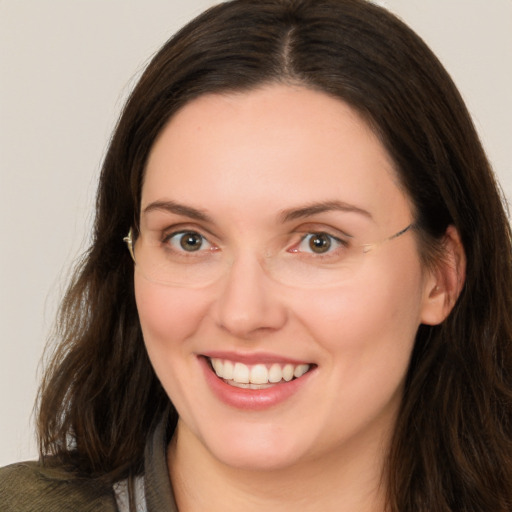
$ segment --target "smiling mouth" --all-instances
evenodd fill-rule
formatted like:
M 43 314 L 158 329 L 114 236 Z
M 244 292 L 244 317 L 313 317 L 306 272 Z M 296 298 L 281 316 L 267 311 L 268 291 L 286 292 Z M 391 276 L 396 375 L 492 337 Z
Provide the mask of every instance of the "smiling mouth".
M 313 364 L 281 364 L 277 363 L 269 364 L 261 364 L 250 365 L 225 359 L 213 358 L 207 358 L 211 368 L 218 378 L 222 379 L 225 383 L 234 387 L 248 389 L 264 389 L 272 387 L 278 384 L 292 381 L 301 377 L 313 368 Z

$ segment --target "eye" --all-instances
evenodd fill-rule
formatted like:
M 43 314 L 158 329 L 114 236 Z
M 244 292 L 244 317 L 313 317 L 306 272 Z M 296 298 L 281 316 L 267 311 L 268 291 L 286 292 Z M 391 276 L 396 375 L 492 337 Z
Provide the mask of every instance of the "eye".
M 196 252 L 202 250 L 208 250 L 213 248 L 212 244 L 202 235 L 194 231 L 183 231 L 169 234 L 163 241 L 168 244 L 176 251 Z
M 326 254 L 347 245 L 345 242 L 336 237 L 324 232 L 319 232 L 317 233 L 309 233 L 302 237 L 300 241 L 292 250 L 292 252 L 302 252 L 320 254 Z

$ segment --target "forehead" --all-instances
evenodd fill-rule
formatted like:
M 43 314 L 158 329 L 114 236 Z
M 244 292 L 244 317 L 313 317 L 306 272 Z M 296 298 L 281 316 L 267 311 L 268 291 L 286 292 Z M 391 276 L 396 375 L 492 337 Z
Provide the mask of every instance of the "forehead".
M 248 92 L 204 95 L 186 105 L 171 119 L 157 139 L 149 155 L 142 195 L 142 211 L 149 203 L 160 200 L 173 200 L 201 209 L 220 211 L 227 206 L 234 213 L 263 215 L 297 205 L 329 201 L 344 201 L 366 210 L 384 222 L 394 216 L 410 215 L 409 201 L 401 190 L 393 163 L 386 150 L 361 116 L 345 103 L 324 93 L 300 87 L 273 85 Z

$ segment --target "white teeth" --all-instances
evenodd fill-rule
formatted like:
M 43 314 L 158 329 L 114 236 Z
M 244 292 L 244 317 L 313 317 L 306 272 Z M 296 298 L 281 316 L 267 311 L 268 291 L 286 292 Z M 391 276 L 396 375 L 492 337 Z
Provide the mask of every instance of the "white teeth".
M 294 366 L 290 365 L 292 364 L 287 364 L 283 369 L 283 379 L 288 382 L 292 380 L 294 375 Z
M 268 383 L 268 371 L 265 365 L 261 364 L 257 364 L 251 368 L 250 373 L 250 382 L 254 384 L 264 384 Z
M 296 366 L 294 370 L 294 377 L 297 378 L 301 377 L 303 375 L 308 371 L 309 367 L 310 366 L 306 364 L 302 364 L 297 366 Z
M 249 377 L 250 375 L 248 366 L 244 364 L 237 362 L 234 366 L 233 379 L 231 380 L 233 380 L 240 383 L 249 383 Z
M 223 369 L 223 364 L 222 360 L 218 359 L 212 359 L 211 362 L 214 369 L 217 375 L 221 375 L 224 374 Z
M 281 381 L 282 379 L 282 370 L 280 365 L 276 363 L 275 363 L 270 367 L 269 374 L 269 382 L 272 383 L 276 383 Z
M 242 383 L 238 383 L 233 380 L 229 381 L 227 381 L 227 384 L 231 385 L 231 386 L 240 388 L 249 389 L 266 389 L 273 386 L 271 385 L 273 384 L 258 384 L 248 383 L 250 384 Z
M 276 362 L 269 367 L 264 364 L 257 364 L 253 366 L 249 366 L 239 362 L 234 363 L 229 360 L 224 360 L 216 358 L 210 359 L 212 367 L 219 378 L 229 381 L 233 384 L 239 384 L 252 389 L 259 389 L 267 385 L 277 383 L 283 381 L 288 382 L 294 378 L 299 378 L 305 374 L 311 367 L 307 364 L 293 365 L 288 363 L 282 366 Z
M 234 366 L 232 362 L 226 359 L 223 363 L 223 370 L 222 374 L 216 373 L 218 374 L 216 375 L 222 375 L 224 379 L 228 380 L 232 380 L 234 375 Z

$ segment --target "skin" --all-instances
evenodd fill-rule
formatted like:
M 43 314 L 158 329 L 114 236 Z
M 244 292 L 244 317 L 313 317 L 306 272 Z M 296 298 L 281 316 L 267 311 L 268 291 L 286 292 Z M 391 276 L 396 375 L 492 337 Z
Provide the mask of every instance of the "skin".
M 413 230 L 364 255 L 364 263 L 345 281 L 317 289 L 285 286 L 266 272 L 259 257 L 275 238 L 295 230 L 342 228 L 364 243 L 383 240 L 413 222 L 413 213 L 387 152 L 359 115 L 342 101 L 302 87 L 271 85 L 247 93 L 202 96 L 184 107 L 165 127 L 151 151 L 142 192 L 141 233 L 155 232 L 175 224 L 204 232 L 217 241 L 222 254 L 231 254 L 231 266 L 219 279 L 205 287 L 164 286 L 147 280 L 135 266 L 136 300 L 147 350 L 157 375 L 181 417 L 168 453 L 170 475 L 180 510 L 311 510 L 383 511 L 382 467 L 402 395 L 403 384 L 419 323 L 439 323 L 447 315 L 453 301 L 449 296 L 458 279 L 448 271 L 431 272 L 422 267 Z M 198 356 L 214 349 L 237 354 L 268 354 L 313 363 L 315 369 L 295 394 L 275 406 L 256 411 L 235 409 L 219 400 L 207 383 Z M 279 219 L 282 211 L 333 200 L 344 201 L 369 213 L 329 211 L 282 223 Z M 208 214 L 208 222 L 157 209 L 144 214 L 145 208 L 156 201 L 175 201 Z M 456 234 L 447 235 L 447 247 L 458 248 Z

